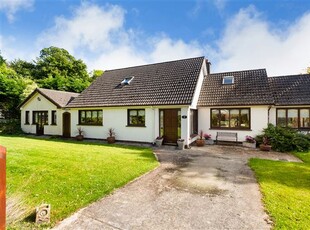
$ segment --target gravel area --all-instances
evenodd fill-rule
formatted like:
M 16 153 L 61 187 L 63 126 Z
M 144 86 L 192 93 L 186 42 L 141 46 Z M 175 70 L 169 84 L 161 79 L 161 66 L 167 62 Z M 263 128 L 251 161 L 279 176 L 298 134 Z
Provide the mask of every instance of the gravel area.
M 229 146 L 218 146 L 214 145 L 200 148 L 194 147 L 190 149 L 180 151 L 172 147 L 154 148 L 155 153 L 161 163 L 160 167 L 130 183 L 106 197 L 81 210 L 58 224 L 54 229 L 166 229 L 271 229 L 272 223 L 264 210 L 261 200 L 261 195 L 253 173 L 247 164 L 249 158 L 255 157 L 267 159 L 289 161 L 300 161 L 293 156 L 288 154 L 272 152 L 267 153 L 241 147 Z

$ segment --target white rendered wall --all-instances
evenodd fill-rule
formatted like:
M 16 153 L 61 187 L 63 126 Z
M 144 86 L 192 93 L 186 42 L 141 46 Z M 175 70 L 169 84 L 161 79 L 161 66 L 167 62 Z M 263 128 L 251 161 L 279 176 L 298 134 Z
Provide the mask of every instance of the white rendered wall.
M 96 126 L 78 125 L 78 110 L 82 110 L 87 108 L 71 109 L 66 112 L 71 113 L 71 132 L 72 138 L 78 134 L 77 130 L 78 126 L 83 128 L 85 138 L 106 139 L 108 136 L 108 128 L 114 128 L 116 135 L 116 140 L 126 141 L 130 141 L 143 142 L 153 143 L 155 139 L 159 136 L 159 109 L 166 109 L 177 108 L 181 109 L 181 116 L 185 115 L 188 118 L 184 119 L 181 119 L 181 137 L 185 140 L 189 140 L 189 120 L 190 116 L 189 111 L 189 107 L 161 106 L 163 107 L 133 107 L 99 108 L 91 108 L 96 110 L 101 109 L 103 112 L 103 126 Z M 127 126 L 127 109 L 145 109 L 146 116 L 145 117 L 145 127 L 137 127 Z
M 270 123 L 274 125 L 276 125 L 276 108 L 274 107 L 272 107 L 269 112 L 269 123 Z
M 188 107 L 184 107 L 182 108 L 181 109 L 181 139 L 184 139 L 185 143 L 185 145 L 188 145 L 190 142 L 190 132 L 189 134 L 190 126 L 190 108 Z M 182 118 L 182 116 L 186 116 L 186 118 Z
M 200 72 L 196 86 L 195 85 L 195 90 L 192 101 L 191 108 L 196 109 L 196 108 L 199 98 L 202 86 L 205 75 L 207 75 L 207 71 L 205 61 L 204 59 L 204 64 L 203 64 L 201 69 Z
M 155 137 L 155 121 L 156 113 L 156 109 L 152 108 L 145 108 L 145 127 L 135 127 L 127 126 L 127 108 L 97 108 L 102 109 L 103 113 L 103 126 L 96 126 L 78 125 L 78 110 L 76 109 L 68 110 L 71 114 L 71 135 L 73 136 L 77 135 L 77 128 L 81 126 L 84 132 L 84 137 L 88 138 L 105 139 L 108 137 L 108 132 L 109 128 L 113 128 L 115 132 L 117 140 L 129 141 L 146 142 L 154 142 Z M 138 109 L 140 107 L 134 107 Z
M 35 134 L 36 132 L 36 125 L 32 123 L 33 115 L 33 111 L 48 111 L 48 125 L 44 125 L 44 134 L 49 135 L 62 135 L 62 110 L 57 108 L 56 106 L 39 93 L 36 93 L 21 109 L 21 126 L 22 130 L 26 133 L 30 133 Z M 57 115 L 56 125 L 51 125 L 52 121 L 51 111 L 53 110 L 57 111 Z M 29 125 L 25 125 L 25 111 L 29 111 Z M 39 96 L 40 100 L 37 100 Z
M 243 141 L 245 140 L 245 136 L 248 135 L 254 137 L 262 132 L 263 128 L 266 128 L 268 124 L 268 106 L 252 106 L 251 108 L 250 106 L 251 120 L 251 130 L 235 130 L 215 129 L 211 129 L 210 122 L 210 109 L 212 108 L 206 107 L 200 107 L 198 110 L 198 127 L 199 131 L 202 130 L 206 133 L 210 134 L 212 135 L 212 139 L 216 140 L 216 133 L 219 132 L 237 132 L 238 134 L 238 141 L 242 142 Z M 211 107 L 214 108 L 235 108 L 233 107 Z M 250 108 L 248 107 L 244 107 L 245 108 Z M 242 107 L 238 107 L 238 108 L 242 108 Z
M 189 144 L 190 136 L 189 130 L 190 128 L 190 110 L 188 106 L 172 106 L 150 107 L 133 107 L 111 108 L 79 108 L 82 109 L 93 109 L 95 110 L 102 109 L 103 113 L 103 126 L 96 126 L 78 125 L 78 109 L 57 109 L 57 107 L 43 96 L 37 93 L 21 108 L 21 127 L 24 132 L 36 134 L 36 125 L 32 125 L 32 119 L 33 111 L 48 111 L 48 125 L 44 125 L 44 134 L 49 135 L 62 135 L 62 114 L 68 111 L 71 115 L 71 137 L 75 137 L 78 133 L 77 127 L 82 127 L 85 138 L 106 139 L 108 136 L 108 128 L 114 128 L 117 140 L 129 141 L 146 142 L 153 143 L 157 136 L 159 136 L 159 109 L 181 109 L 181 116 L 186 116 L 186 118 L 181 120 L 181 138 L 185 140 L 185 144 Z M 146 116 L 145 119 L 145 127 L 135 127 L 127 126 L 127 110 L 131 108 L 134 109 L 145 109 Z M 57 110 L 57 125 L 51 125 L 51 110 Z M 29 125 L 25 125 L 25 111 L 29 111 Z M 41 100 L 36 100 L 39 96 Z

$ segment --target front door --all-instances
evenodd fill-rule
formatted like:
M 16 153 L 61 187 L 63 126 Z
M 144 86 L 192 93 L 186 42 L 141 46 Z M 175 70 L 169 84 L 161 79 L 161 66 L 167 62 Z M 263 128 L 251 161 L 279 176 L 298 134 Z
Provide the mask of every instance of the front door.
M 34 111 L 33 114 L 34 123 L 36 124 L 36 135 L 44 135 L 44 125 L 47 125 L 48 123 L 48 111 Z
M 169 144 L 176 144 L 177 140 L 179 136 L 180 123 L 179 112 L 181 110 L 177 109 L 164 109 L 163 112 L 164 120 L 163 118 L 164 138 L 164 143 Z
M 71 137 L 71 114 L 69 112 L 65 112 L 64 114 L 63 112 L 63 137 L 67 137 L 67 138 Z

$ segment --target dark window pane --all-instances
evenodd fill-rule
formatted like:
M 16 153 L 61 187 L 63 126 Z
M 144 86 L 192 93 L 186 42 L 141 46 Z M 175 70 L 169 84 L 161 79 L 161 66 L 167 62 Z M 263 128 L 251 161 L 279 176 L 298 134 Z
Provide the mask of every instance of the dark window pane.
M 310 126 L 310 118 L 309 109 L 301 109 L 300 112 L 300 127 L 303 128 L 309 128 Z
M 160 118 L 160 136 L 162 137 L 164 134 L 164 111 L 162 110 L 160 110 L 160 116 L 159 114 Z
M 212 109 L 211 112 L 211 127 L 219 127 L 219 110 L 215 109 Z
M 298 128 L 298 110 L 296 109 L 288 109 L 287 112 L 287 126 L 293 128 Z
M 25 124 L 29 124 L 29 111 L 26 111 L 25 114 Z
M 198 134 L 198 110 L 195 110 L 191 109 L 190 112 L 190 121 L 191 121 L 190 125 L 190 129 L 191 133 L 189 134 Z
M 178 138 L 181 138 L 181 112 L 182 111 L 178 110 Z
M 229 110 L 227 109 L 221 109 L 220 112 L 220 127 L 229 127 Z
M 277 125 L 283 127 L 287 126 L 286 125 L 286 110 L 284 109 L 278 109 L 277 112 Z
M 232 128 L 239 127 L 239 109 L 234 109 L 230 110 L 230 127 Z
M 240 127 L 243 128 L 249 128 L 250 126 L 250 113 L 249 109 L 241 109 L 240 116 Z
M 102 111 L 98 111 L 98 123 L 101 124 L 103 123 L 103 112 Z
M 52 111 L 52 124 L 55 125 L 56 125 L 57 118 L 57 114 L 56 111 Z

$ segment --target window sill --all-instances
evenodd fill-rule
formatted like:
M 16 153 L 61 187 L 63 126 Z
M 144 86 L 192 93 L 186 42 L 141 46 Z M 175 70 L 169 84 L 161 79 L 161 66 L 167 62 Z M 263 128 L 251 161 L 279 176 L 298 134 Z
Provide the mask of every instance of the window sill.
M 248 128 L 222 128 L 218 127 L 220 128 L 211 128 L 208 130 L 227 130 L 230 131 L 228 130 L 237 131 L 252 131 L 252 129 Z
M 77 126 L 103 126 L 103 124 L 77 124 Z
M 125 127 L 135 127 L 146 128 L 146 126 L 144 125 L 128 125 Z
M 57 126 L 57 124 L 49 124 L 52 126 Z
M 24 123 L 24 125 L 30 125 L 30 123 Z

